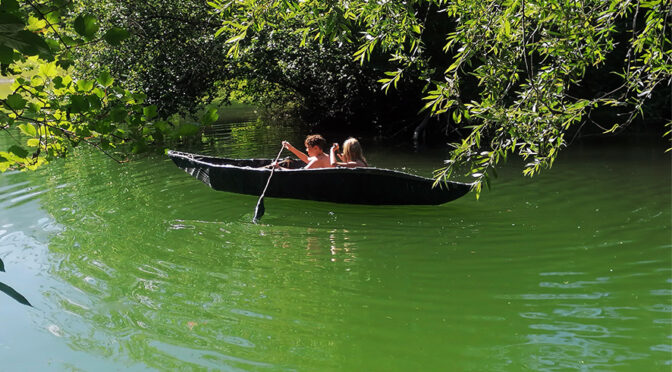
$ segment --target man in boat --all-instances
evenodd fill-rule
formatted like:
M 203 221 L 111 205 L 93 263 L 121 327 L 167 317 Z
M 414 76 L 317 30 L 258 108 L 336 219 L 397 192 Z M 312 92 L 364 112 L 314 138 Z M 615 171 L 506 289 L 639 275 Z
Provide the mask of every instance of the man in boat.
M 282 141 L 282 145 L 297 156 L 301 160 L 307 165 L 303 169 L 326 168 L 331 167 L 330 157 L 324 151 L 327 145 L 326 141 L 320 134 L 308 135 L 304 142 L 307 154 L 302 152 L 286 141 Z

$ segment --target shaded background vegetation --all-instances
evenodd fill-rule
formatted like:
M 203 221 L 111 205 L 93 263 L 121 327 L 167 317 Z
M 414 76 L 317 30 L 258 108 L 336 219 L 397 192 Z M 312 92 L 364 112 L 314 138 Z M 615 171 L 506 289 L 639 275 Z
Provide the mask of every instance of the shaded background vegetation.
M 409 140 L 419 128 L 425 139 L 443 142 L 463 137 L 450 113 L 426 121 L 426 112 L 420 112 L 431 81 L 442 80 L 446 66 L 452 63 L 456 53 L 445 49 L 446 36 L 455 31 L 458 24 L 431 2 L 411 2 L 411 11 L 423 28 L 418 38 L 423 46 L 423 60 L 405 71 L 393 89 L 383 90 L 378 80 L 397 68 L 389 54 L 374 48 L 365 63 L 353 57 L 359 46 L 340 40 L 321 42 L 303 36 L 295 31 L 307 25 L 299 19 L 287 20 L 260 29 L 254 36 L 240 40 L 235 58 L 230 55 L 227 31 L 215 38 L 222 21 L 205 1 L 85 1 L 82 7 L 110 26 L 117 25 L 129 30 L 130 36 L 124 43 L 113 47 L 94 44 L 80 49 L 79 59 L 94 72 L 103 66 L 110 68 L 114 76 L 128 86 L 145 92 L 149 103 L 156 104 L 164 115 L 195 111 L 200 104 L 215 99 L 224 103 L 234 99 L 263 107 L 270 116 L 291 117 L 316 130 L 336 130 L 381 135 L 386 139 Z M 623 69 L 629 49 L 633 26 L 647 24 L 644 11 L 617 20 L 613 49 L 603 64 L 590 67 L 585 74 L 586 78 L 569 85 L 570 95 L 580 98 L 596 97 L 616 89 L 621 82 L 613 73 Z M 669 87 L 661 87 L 652 92 L 634 126 L 624 126 L 621 130 L 662 134 L 671 114 Z M 580 131 L 589 134 L 602 133 L 629 113 L 628 108 L 600 107 L 588 113 L 584 125 L 570 128 L 570 135 L 574 136 Z M 463 71 L 459 97 L 464 103 L 479 99 L 479 80 L 472 75 L 486 60 L 478 57 Z M 341 19 L 342 34 L 355 35 L 367 32 L 365 25 Z M 545 67 L 543 56 L 531 55 L 529 68 L 534 71 Z

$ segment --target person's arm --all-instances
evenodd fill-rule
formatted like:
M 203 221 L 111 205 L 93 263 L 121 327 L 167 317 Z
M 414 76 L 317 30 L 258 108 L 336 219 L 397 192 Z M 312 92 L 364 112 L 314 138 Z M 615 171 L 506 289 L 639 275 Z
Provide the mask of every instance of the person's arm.
M 316 166 L 316 163 L 318 159 L 314 157 L 308 159 L 310 159 L 310 160 L 306 166 L 305 165 L 304 169 L 321 168 Z
M 346 162 L 343 157 L 342 154 L 336 152 L 339 150 L 339 145 L 336 143 L 334 143 L 331 148 L 330 151 L 330 163 L 332 167 L 340 166 L 341 167 L 355 167 L 358 165 L 354 162 Z M 337 157 L 341 160 L 340 162 L 336 159 Z
M 330 162 L 331 166 L 335 166 L 339 163 L 338 162 L 336 159 L 336 152 L 338 151 L 339 147 L 340 146 L 336 143 L 334 143 L 330 149 Z
M 284 147 L 293 153 L 302 161 L 307 164 L 310 162 L 308 156 L 302 152 L 297 149 L 287 141 L 283 141 L 282 143 Z

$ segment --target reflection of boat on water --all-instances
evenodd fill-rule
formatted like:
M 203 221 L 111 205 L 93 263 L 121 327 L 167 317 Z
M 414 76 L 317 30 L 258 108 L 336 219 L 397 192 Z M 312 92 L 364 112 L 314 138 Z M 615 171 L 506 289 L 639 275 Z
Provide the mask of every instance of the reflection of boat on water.
M 374 168 L 340 168 L 302 169 L 303 163 L 297 160 L 287 160 L 286 169 L 276 170 L 264 196 L 270 197 L 287 198 L 355 204 L 382 205 L 439 205 L 456 199 L 469 192 L 471 185 L 466 183 L 448 182 L 432 187 L 434 180 L 393 170 Z M 260 196 L 263 190 L 271 170 L 263 167 L 271 163 L 270 159 L 232 159 L 172 151 L 167 152 L 176 165 L 215 190 Z

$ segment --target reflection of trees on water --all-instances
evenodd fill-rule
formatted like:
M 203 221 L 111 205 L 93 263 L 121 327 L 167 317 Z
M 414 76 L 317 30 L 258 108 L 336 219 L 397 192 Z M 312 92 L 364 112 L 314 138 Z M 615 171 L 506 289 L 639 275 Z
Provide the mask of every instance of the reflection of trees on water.
M 72 348 L 108 358 L 137 361 L 161 369 L 180 367 L 230 367 L 253 368 L 266 365 L 285 366 L 322 358 L 326 366 L 331 365 L 329 347 L 333 325 L 324 322 L 323 318 L 343 318 L 346 312 L 332 290 L 326 291 L 321 283 L 339 283 L 343 268 L 324 266 L 334 258 L 352 263 L 356 246 L 348 242 L 347 231 L 330 231 L 261 227 L 249 223 L 250 199 L 212 192 L 174 169 L 173 165 L 155 157 L 120 166 L 97 153 L 83 154 L 51 168 L 46 178 L 50 191 L 42 199 L 43 205 L 64 229 L 48 245 L 53 256 L 50 274 L 71 286 L 49 295 L 58 306 L 48 315 Z M 221 203 L 225 209 L 212 208 L 213 203 Z M 306 246 L 314 258 L 306 260 Z M 265 236 L 259 229 L 271 229 Z M 325 332 L 316 338 L 313 332 Z
M 238 158 L 259 158 L 268 157 L 277 153 L 281 146 L 281 140 L 288 140 L 293 141 L 298 140 L 303 141 L 304 134 L 300 133 L 296 126 L 282 125 L 270 125 L 261 121 L 253 121 L 255 122 L 231 123 L 215 125 L 205 129 L 201 143 L 198 148 L 198 152 L 212 153 L 227 157 Z
M 520 183 L 501 186 L 498 195 L 488 195 L 488 205 L 465 201 L 435 208 L 392 207 L 368 208 L 272 199 L 262 225 L 250 224 L 256 197 L 215 192 L 183 173 L 164 157 L 146 158 L 121 166 L 97 153 L 86 153 L 49 167 L 36 179 L 46 190 L 39 199 L 62 228 L 49 244 L 50 275 L 67 284 L 43 290 L 52 303 L 47 315 L 70 347 L 125 364 L 140 363 L 159 369 L 213 368 L 333 370 L 375 365 L 377 369 L 414 370 L 419 360 L 429 369 L 444 370 L 449 360 L 457 370 L 481 370 L 485 366 L 522 361 L 521 367 L 569 366 L 568 361 L 584 357 L 585 364 L 609 369 L 621 360 L 627 366 L 665 359 L 654 348 L 664 347 L 666 324 L 652 322 L 669 320 L 669 243 L 669 211 L 660 212 L 656 200 L 626 199 L 638 208 L 624 211 L 620 204 L 603 201 L 598 220 L 593 201 L 571 194 L 573 199 L 557 204 L 562 189 L 578 190 L 563 172 L 520 197 Z M 568 272 L 567 256 L 572 257 L 571 271 L 586 273 L 584 279 L 540 276 L 540 272 Z M 605 261 L 615 265 L 617 273 L 630 267 L 630 273 L 604 281 Z M 618 310 L 631 300 L 629 289 L 637 279 L 640 290 L 633 309 Z M 669 181 L 662 186 L 642 185 L 639 194 L 669 191 Z M 604 247 L 605 236 L 631 244 Z M 653 344 L 633 343 L 647 332 Z M 607 190 L 594 182 L 580 187 Z M 575 246 L 572 242 L 596 243 L 593 247 Z M 606 185 L 618 180 L 599 175 Z M 657 250 L 639 246 L 659 242 Z M 553 222 L 543 222 L 553 212 Z M 618 314 L 638 319 L 618 319 Z

